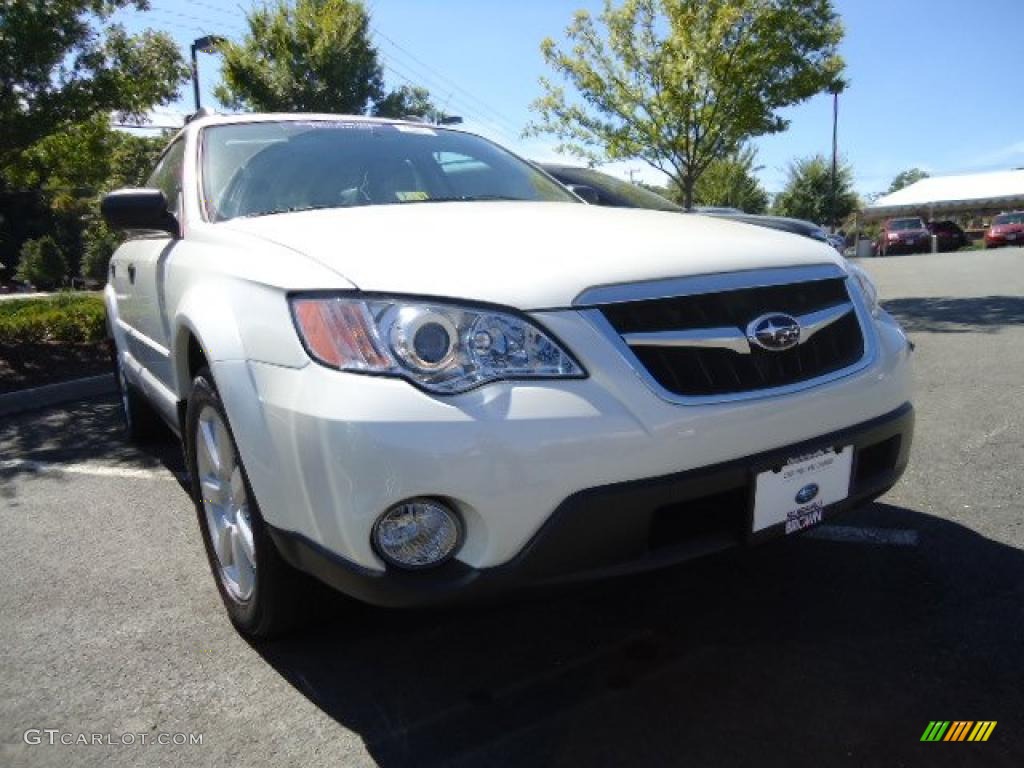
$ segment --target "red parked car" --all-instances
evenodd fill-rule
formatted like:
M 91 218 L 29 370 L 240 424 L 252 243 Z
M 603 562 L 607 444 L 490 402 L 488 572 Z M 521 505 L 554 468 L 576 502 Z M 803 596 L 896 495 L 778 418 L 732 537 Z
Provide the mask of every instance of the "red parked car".
M 993 218 L 991 225 L 984 237 L 986 248 L 990 248 L 1008 245 L 1019 245 L 1024 246 L 1024 211 L 1004 213 Z
M 878 239 L 876 243 L 876 252 L 880 257 L 895 253 L 910 253 L 931 251 L 931 233 L 920 217 L 907 217 L 887 220 L 883 225 Z

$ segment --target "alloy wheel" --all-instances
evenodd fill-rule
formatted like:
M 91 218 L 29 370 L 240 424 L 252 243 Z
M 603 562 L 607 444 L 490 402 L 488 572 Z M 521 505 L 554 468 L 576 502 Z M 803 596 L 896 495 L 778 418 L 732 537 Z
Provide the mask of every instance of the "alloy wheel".
M 219 574 L 225 589 L 234 600 L 244 603 L 252 597 L 256 581 L 256 558 L 249 499 L 241 468 L 228 428 L 217 409 L 207 404 L 201 410 L 195 432 L 194 447 L 202 503 L 211 545 L 217 561 Z

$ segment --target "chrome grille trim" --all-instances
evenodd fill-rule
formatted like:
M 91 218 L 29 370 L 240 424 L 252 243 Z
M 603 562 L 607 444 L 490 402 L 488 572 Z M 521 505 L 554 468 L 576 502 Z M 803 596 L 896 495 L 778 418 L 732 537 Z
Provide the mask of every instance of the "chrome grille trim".
M 591 307 L 601 305 L 670 298 L 751 288 L 756 288 L 847 277 L 847 273 L 835 264 L 749 270 L 629 283 L 623 283 L 589 288 L 580 293 L 573 302 L 574 307 Z
M 868 307 L 857 283 L 835 264 L 822 266 L 757 270 L 600 287 L 583 291 L 576 304 L 588 303 L 590 308 L 579 307 L 581 314 L 616 348 L 639 379 L 663 401 L 681 405 L 701 405 L 781 397 L 851 376 L 872 365 L 878 357 L 878 338 Z M 843 277 L 851 301 L 804 315 L 812 328 L 807 337 L 811 336 L 847 315 L 852 309 L 860 328 L 864 351 L 860 359 L 848 367 L 817 377 L 781 386 L 712 395 L 681 395 L 664 388 L 639 360 L 624 337 L 616 330 L 598 307 L 602 305 L 688 296 L 753 288 L 794 284 Z M 683 346 L 710 346 L 738 350 L 739 344 L 733 333 L 737 333 L 749 350 L 749 344 L 738 328 L 710 328 L 678 332 L 668 331 L 655 333 L 684 333 L 688 335 Z M 643 334 L 626 334 L 627 338 Z
M 629 347 L 646 346 L 669 347 L 692 347 L 728 349 L 740 354 L 751 354 L 751 347 L 748 338 L 741 329 L 732 327 L 693 329 L 686 330 L 630 333 L 622 334 L 622 338 Z M 801 328 L 799 343 L 804 343 L 815 334 L 853 311 L 853 306 L 850 301 L 820 310 L 795 317 Z

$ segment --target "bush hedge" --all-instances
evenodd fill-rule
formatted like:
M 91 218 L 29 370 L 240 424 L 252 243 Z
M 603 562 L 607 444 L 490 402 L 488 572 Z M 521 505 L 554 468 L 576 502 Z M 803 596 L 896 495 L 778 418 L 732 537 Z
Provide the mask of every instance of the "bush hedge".
M 49 343 L 64 344 L 89 344 L 101 342 L 106 337 L 105 322 L 105 307 L 99 295 L 66 293 L 52 297 L 29 299 L 13 299 L 0 301 L 0 346 L 11 347 Z

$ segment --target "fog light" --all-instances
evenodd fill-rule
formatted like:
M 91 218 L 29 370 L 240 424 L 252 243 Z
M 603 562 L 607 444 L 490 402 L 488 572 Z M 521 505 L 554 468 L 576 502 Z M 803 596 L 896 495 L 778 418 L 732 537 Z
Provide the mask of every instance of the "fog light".
M 375 523 L 372 534 L 372 540 L 379 555 L 389 564 L 406 569 L 418 569 L 437 565 L 447 560 L 455 553 L 462 539 L 462 523 L 456 513 L 440 502 L 429 499 L 417 498 L 403 502 L 387 510 Z

